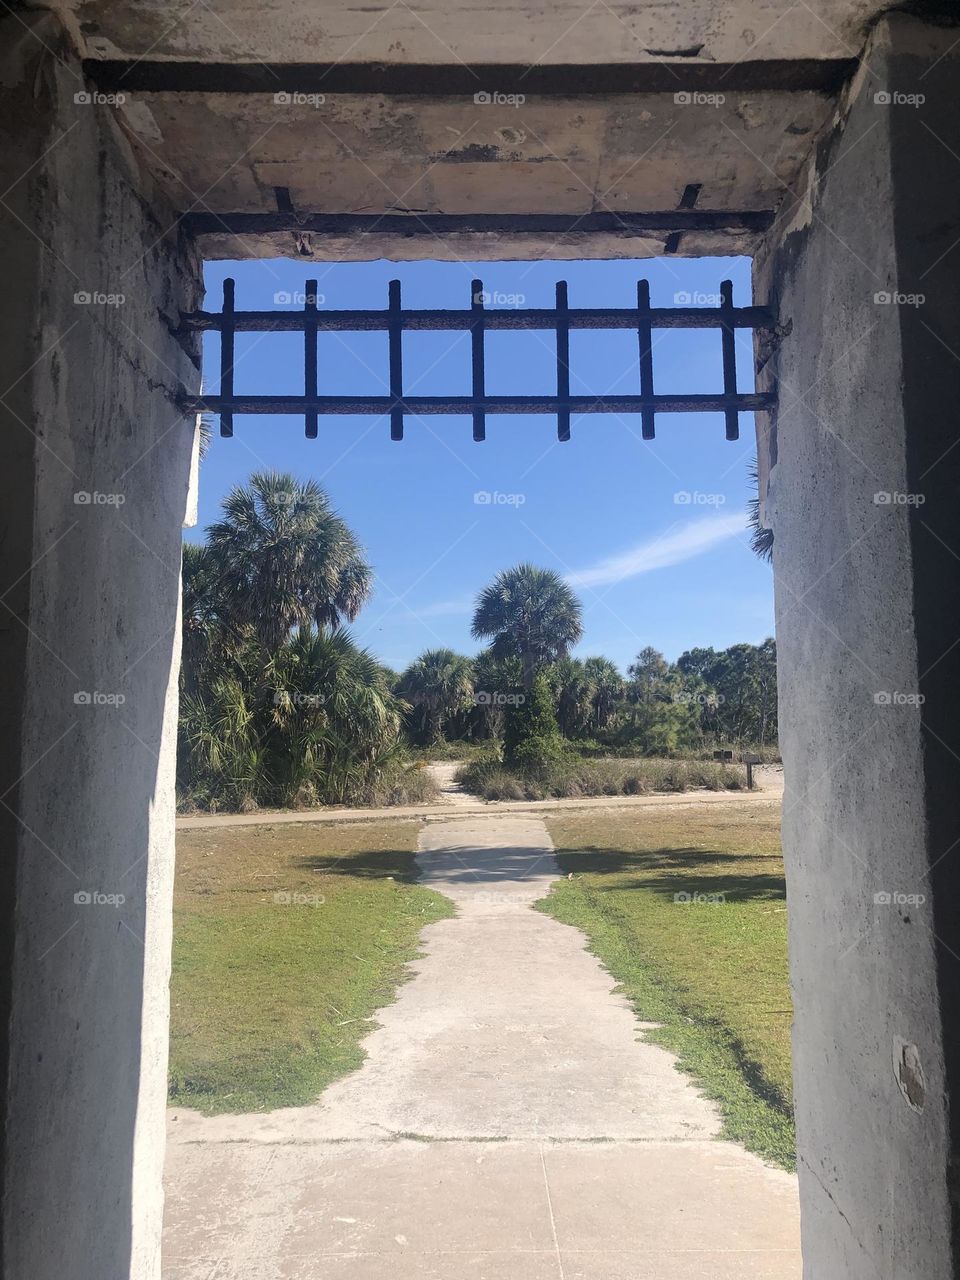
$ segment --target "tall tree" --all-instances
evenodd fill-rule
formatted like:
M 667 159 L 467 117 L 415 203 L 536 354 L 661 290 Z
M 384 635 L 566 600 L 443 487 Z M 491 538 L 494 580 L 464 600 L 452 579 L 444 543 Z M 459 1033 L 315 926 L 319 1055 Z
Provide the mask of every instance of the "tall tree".
M 370 592 L 372 572 L 353 533 L 332 508 L 323 489 L 312 480 L 302 482 L 288 474 L 271 472 L 253 474 L 246 486 L 235 487 L 222 502 L 223 518 L 207 529 L 210 553 L 217 567 L 219 589 L 233 626 L 249 626 L 257 637 L 265 660 L 298 626 L 332 630 L 344 620 L 353 621 Z
M 566 657 L 570 649 L 582 636 L 581 604 L 571 589 L 553 570 L 539 568 L 528 563 L 523 563 L 500 573 L 482 592 L 477 602 L 472 625 L 472 635 L 478 639 L 491 638 L 491 652 L 498 658 L 518 657 L 521 661 L 523 684 L 528 693 L 532 690 L 535 677 L 547 664 Z
M 426 744 L 436 743 L 443 738 L 444 729 L 452 718 L 472 706 L 474 694 L 473 671 L 470 659 L 448 648 L 440 648 L 423 652 L 402 674 L 397 685 L 398 695 L 413 706 L 419 714 L 421 737 Z

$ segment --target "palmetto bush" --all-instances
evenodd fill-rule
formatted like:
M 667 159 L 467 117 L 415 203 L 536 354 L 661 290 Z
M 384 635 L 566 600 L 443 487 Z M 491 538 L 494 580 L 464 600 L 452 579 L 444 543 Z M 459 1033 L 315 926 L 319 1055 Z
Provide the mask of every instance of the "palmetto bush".
M 405 766 L 399 734 L 406 705 L 391 692 L 388 672 L 338 625 L 341 618 L 353 619 L 370 590 L 371 572 L 354 537 L 317 485 L 274 473 L 255 475 L 223 501 L 223 519 L 208 530 L 208 544 L 184 549 L 183 630 L 184 634 L 178 780 L 182 805 L 245 810 L 263 805 L 364 804 L 424 799 L 432 787 L 427 777 Z

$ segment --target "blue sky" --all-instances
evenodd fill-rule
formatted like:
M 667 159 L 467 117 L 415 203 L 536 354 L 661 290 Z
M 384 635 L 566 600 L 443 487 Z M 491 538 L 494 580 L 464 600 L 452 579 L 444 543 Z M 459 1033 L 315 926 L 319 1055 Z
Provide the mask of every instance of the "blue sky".
M 651 644 L 672 659 L 691 646 L 757 642 L 773 632 L 771 571 L 750 553 L 744 513 L 750 487 L 746 469 L 755 451 L 752 416 L 742 414 L 740 442 L 726 442 L 721 414 L 661 414 L 654 442 L 641 441 L 639 416 L 574 416 L 570 443 L 558 443 L 554 417 L 488 417 L 486 442 L 473 443 L 469 417 L 407 418 L 403 443 L 391 442 L 386 419 L 321 417 L 318 440 L 307 441 L 301 418 L 237 416 L 233 439 L 216 438 L 200 470 L 200 523 L 186 536 L 201 540 L 225 493 L 257 470 L 279 470 L 318 480 L 366 547 L 377 578 L 373 596 L 353 627 L 355 637 L 391 666 L 401 668 L 425 649 L 445 645 L 473 654 L 478 647 L 469 634 L 472 600 L 497 571 L 526 559 L 567 576 L 582 599 L 585 635 L 578 655 L 604 654 L 625 668 L 640 648 Z M 207 264 L 208 309 L 219 310 L 223 277 L 235 277 L 237 309 L 273 308 L 317 277 L 322 307 L 386 307 L 388 280 L 399 278 L 407 307 L 467 307 L 472 278 L 481 278 L 495 305 L 553 306 L 556 280 L 568 280 L 570 306 L 634 306 L 637 279 L 649 278 L 653 306 L 714 304 L 720 280 L 732 278 L 736 306 L 751 302 L 749 260 L 727 258 L 515 263 L 304 263 L 285 260 Z M 553 334 L 501 332 L 486 335 L 487 393 L 531 393 L 556 391 Z M 637 340 L 633 332 L 571 332 L 571 389 L 574 394 L 637 391 Z M 720 331 L 654 331 L 655 389 L 659 392 L 721 390 Z M 404 335 L 404 381 L 407 394 L 470 393 L 470 335 L 450 332 Z M 387 393 L 387 335 L 321 334 L 319 364 L 320 392 Z M 301 334 L 237 334 L 236 391 L 303 394 Z M 738 331 L 739 386 L 752 389 L 751 335 Z M 206 336 L 204 386 L 213 393 L 218 387 L 218 338 Z

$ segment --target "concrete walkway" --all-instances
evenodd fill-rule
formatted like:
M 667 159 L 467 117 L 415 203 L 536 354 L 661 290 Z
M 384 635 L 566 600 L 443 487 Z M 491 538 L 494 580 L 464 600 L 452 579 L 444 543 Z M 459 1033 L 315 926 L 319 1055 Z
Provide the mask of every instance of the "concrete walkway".
M 368 1055 L 364 1067 L 330 1087 L 314 1105 L 260 1115 L 205 1118 L 179 1110 L 170 1126 L 165 1280 L 681 1280 L 796 1280 L 799 1274 L 796 1180 L 715 1136 L 720 1126 L 714 1109 L 676 1069 L 671 1054 L 637 1040 L 638 1022 L 578 932 L 530 908 L 559 874 L 543 822 L 526 815 L 431 823 L 421 835 L 422 881 L 455 899 L 458 915 L 425 928 L 423 957 L 364 1045 Z

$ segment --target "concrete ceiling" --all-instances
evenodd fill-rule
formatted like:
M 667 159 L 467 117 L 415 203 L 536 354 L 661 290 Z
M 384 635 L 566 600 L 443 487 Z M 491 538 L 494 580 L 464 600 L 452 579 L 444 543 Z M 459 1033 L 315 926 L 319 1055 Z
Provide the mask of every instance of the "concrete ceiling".
M 600 63 L 683 57 L 724 63 L 745 59 L 844 58 L 858 53 L 865 24 L 886 6 L 878 0 L 547 0 L 538 3 L 516 0 L 326 0 L 60 0 L 79 26 L 90 57 L 324 63 L 336 60 L 445 63 L 449 62 Z
M 344 4 L 281 0 L 63 0 L 59 6 L 83 51 L 93 84 L 124 96 L 117 115 L 146 168 L 177 210 L 203 216 L 204 250 L 212 257 L 294 253 L 305 258 L 479 256 L 617 256 L 752 252 L 760 234 L 754 225 L 691 229 L 671 238 L 666 228 L 631 235 L 585 232 L 576 219 L 595 215 L 673 211 L 695 195 L 697 210 L 772 212 L 798 180 L 817 135 L 832 115 L 839 86 L 862 44 L 865 26 L 882 7 L 878 0 L 632 0 L 564 0 L 534 5 L 508 0 L 428 0 Z M 536 241 L 513 232 L 466 230 L 439 238 L 427 228 L 431 216 L 538 214 L 566 215 L 569 228 Z M 410 235 L 397 235 L 394 221 L 363 232 L 297 224 L 298 217 L 323 214 L 408 215 Z M 290 225 L 282 230 L 247 226 L 239 236 L 232 215 L 273 215 L 285 210 Z M 475 101 L 477 93 L 523 94 L 521 103 Z

